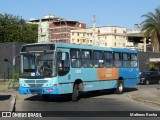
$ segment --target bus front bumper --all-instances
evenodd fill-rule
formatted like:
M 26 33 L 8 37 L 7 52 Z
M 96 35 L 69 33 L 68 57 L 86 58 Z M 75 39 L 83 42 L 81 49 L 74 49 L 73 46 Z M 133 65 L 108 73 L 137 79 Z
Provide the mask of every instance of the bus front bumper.
M 58 94 L 58 90 L 57 87 L 53 87 L 41 88 L 36 88 L 22 87 L 20 85 L 19 90 L 19 94 Z

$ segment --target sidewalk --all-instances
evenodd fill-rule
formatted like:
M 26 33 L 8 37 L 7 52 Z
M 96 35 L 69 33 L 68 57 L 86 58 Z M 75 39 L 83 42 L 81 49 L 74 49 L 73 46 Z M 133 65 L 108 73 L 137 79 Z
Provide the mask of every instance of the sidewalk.
M 8 89 L 10 84 L 9 82 L 2 83 L 1 81 L 0 88 L 0 111 L 13 111 L 14 109 L 14 107 L 16 100 L 17 91 L 14 89 Z
M 136 91 L 129 93 L 127 93 L 127 96 L 132 99 L 137 101 L 145 103 L 149 103 L 154 104 L 160 107 L 160 87 L 158 88 L 152 88 L 148 90 L 142 90 L 140 89 Z

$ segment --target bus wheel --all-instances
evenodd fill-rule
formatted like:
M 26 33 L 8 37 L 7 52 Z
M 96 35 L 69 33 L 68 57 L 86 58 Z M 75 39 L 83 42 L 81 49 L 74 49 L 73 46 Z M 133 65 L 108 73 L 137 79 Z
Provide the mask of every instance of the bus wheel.
M 43 94 L 42 96 L 43 100 L 48 101 L 50 96 L 49 94 Z
M 73 88 L 72 99 L 73 103 L 74 102 L 78 101 L 79 95 L 79 91 L 78 84 L 75 84 Z
M 118 80 L 118 85 L 116 89 L 116 94 L 123 94 L 124 89 L 124 85 L 123 80 Z

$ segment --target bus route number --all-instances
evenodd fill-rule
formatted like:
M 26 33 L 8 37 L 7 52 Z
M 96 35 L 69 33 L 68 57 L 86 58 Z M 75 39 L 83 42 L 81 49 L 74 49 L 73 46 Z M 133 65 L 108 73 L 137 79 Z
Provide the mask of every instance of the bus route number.
M 75 70 L 75 73 L 80 74 L 81 74 L 81 70 Z

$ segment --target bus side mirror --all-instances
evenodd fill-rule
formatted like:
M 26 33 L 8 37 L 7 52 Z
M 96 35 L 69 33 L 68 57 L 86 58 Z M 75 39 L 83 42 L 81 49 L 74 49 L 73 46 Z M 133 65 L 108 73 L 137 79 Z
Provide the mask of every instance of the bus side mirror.
M 63 61 L 66 60 L 66 53 L 62 53 L 62 59 Z

